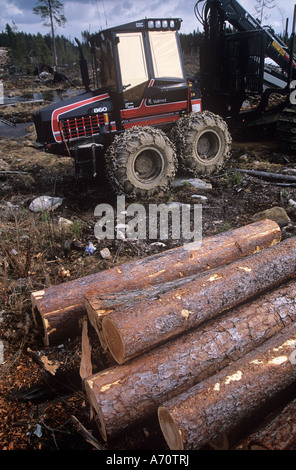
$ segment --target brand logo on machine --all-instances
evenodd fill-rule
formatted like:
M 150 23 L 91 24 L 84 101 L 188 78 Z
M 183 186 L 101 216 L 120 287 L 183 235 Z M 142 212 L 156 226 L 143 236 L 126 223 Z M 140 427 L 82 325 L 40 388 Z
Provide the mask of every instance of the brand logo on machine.
M 167 99 L 165 98 L 157 99 L 157 98 L 155 99 L 148 99 L 147 102 L 148 105 L 155 104 L 159 104 L 168 102 L 167 101 Z
M 100 113 L 107 112 L 107 107 L 100 107 L 98 108 L 94 108 L 93 111 L 95 113 Z
M 134 103 L 132 102 L 125 102 L 125 109 L 130 109 L 134 108 Z

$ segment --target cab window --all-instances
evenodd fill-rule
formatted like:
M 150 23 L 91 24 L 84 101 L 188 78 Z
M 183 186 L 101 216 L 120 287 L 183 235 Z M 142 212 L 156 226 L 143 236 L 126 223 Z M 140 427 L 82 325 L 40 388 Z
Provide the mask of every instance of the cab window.
M 184 78 L 184 75 L 178 46 L 176 33 L 172 31 L 150 31 L 149 35 L 153 64 L 155 78 L 162 78 L 166 77 L 177 78 Z
M 147 81 L 148 79 L 148 75 L 143 40 L 141 33 L 128 33 L 120 34 L 120 32 L 117 36 L 119 40 L 118 47 L 119 60 L 123 90 L 131 89 Z

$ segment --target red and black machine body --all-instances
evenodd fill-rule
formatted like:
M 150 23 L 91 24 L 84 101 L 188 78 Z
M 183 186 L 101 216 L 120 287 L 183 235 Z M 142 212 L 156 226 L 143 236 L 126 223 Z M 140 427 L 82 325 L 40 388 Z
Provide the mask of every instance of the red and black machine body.
M 81 70 L 86 91 L 72 98 L 53 104 L 38 111 L 33 116 L 37 134 L 37 143 L 48 151 L 59 154 L 70 154 L 74 157 L 77 169 L 88 153 L 92 172 L 96 174 L 95 161 L 118 133 L 123 132 L 133 126 L 154 126 L 165 129 L 170 127 L 183 115 L 192 111 L 201 111 L 201 101 L 199 91 L 186 79 L 178 33 L 182 19 L 146 19 L 134 22 L 103 31 L 93 36 L 90 40 L 93 55 L 94 83 L 94 90 L 90 90 L 89 79 L 84 59 L 81 52 L 81 62 L 84 66 Z

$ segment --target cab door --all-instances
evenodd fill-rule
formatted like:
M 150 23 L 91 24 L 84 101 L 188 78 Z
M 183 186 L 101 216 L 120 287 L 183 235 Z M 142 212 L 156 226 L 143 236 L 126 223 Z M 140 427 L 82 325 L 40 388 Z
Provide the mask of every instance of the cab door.
M 151 31 L 147 32 L 118 33 L 118 54 L 122 85 L 123 105 L 121 113 L 124 129 L 135 126 L 157 125 L 170 123 L 179 119 L 181 113 L 189 110 L 189 92 L 184 70 L 177 34 L 173 31 Z
M 116 39 L 119 63 L 120 79 L 119 87 L 123 97 L 123 102 L 122 117 L 125 118 L 125 110 L 137 110 L 141 104 L 145 91 L 148 86 L 150 81 L 149 78 L 146 54 L 144 46 L 143 36 L 141 32 L 116 33 Z

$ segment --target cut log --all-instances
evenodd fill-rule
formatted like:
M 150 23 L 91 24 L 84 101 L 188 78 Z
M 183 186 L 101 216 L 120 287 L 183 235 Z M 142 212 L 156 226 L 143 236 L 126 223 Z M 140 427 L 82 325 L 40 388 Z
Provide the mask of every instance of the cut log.
M 203 322 L 212 318 L 224 311 L 241 303 L 262 292 L 266 289 L 270 289 L 292 277 L 296 271 L 296 260 L 295 256 L 296 244 L 296 237 L 293 237 L 265 250 L 202 275 L 195 280 L 179 288 L 168 292 L 155 299 L 146 299 L 117 309 L 102 318 L 102 327 L 104 338 L 113 357 L 120 364 L 176 336 L 197 326 Z
M 296 400 L 294 400 L 287 405 L 280 412 L 274 413 L 272 417 L 253 433 L 242 441 L 236 448 L 236 450 L 256 450 L 260 449 L 265 450 L 296 450 Z
M 212 320 L 192 331 L 122 365 L 117 365 L 93 375 L 85 381 L 85 388 L 88 400 L 98 417 L 98 427 L 105 441 L 156 412 L 159 405 L 212 375 L 252 350 L 296 320 L 296 281 L 291 281 L 285 285 L 254 300 L 230 311 L 218 319 Z
M 202 242 L 197 244 L 195 242 L 138 260 L 120 265 L 108 270 L 89 275 L 79 279 L 62 283 L 31 294 L 32 312 L 35 325 L 40 328 L 44 344 L 55 343 L 77 334 L 80 330 L 80 325 L 79 321 L 85 313 L 85 296 L 100 292 L 109 293 L 119 292 L 126 289 L 131 290 L 140 289 L 161 283 L 168 282 L 174 279 L 191 275 L 198 272 L 232 262 L 277 243 L 281 240 L 281 231 L 278 224 L 270 220 L 264 220 L 215 236 L 204 238 Z
M 277 397 L 282 392 L 296 381 L 296 366 L 288 359 L 296 346 L 296 323 L 293 323 L 244 357 L 225 368 L 221 371 L 169 401 L 162 404 L 158 411 L 159 423 L 165 439 L 170 449 L 178 450 L 189 449 L 197 450 L 223 433 L 228 433 L 234 426 L 258 412 L 269 401 Z
M 91 324 L 94 328 L 100 340 L 103 349 L 109 351 L 105 340 L 102 328 L 102 321 L 105 316 L 119 308 L 126 305 L 131 305 L 145 299 L 157 299 L 161 295 L 174 289 L 176 289 L 196 279 L 201 273 L 192 276 L 189 276 L 153 286 L 143 289 L 139 289 L 135 290 L 111 293 L 98 293 L 87 296 L 86 295 L 85 304 L 86 311 Z

